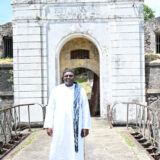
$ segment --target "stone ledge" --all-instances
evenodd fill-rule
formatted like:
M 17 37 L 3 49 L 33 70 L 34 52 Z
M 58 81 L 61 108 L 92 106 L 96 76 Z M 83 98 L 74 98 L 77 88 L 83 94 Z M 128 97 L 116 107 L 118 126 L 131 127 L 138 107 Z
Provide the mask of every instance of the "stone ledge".
M 147 89 L 147 94 L 160 94 L 160 89 Z
M 13 96 L 13 91 L 0 91 L 0 95 L 1 97 L 8 96 Z
M 88 0 L 88 2 L 84 0 L 81 0 L 77 2 L 77 1 L 75 2 L 75 0 L 69 0 L 67 1 L 65 0 L 57 2 L 59 1 L 57 0 L 58 1 L 54 0 L 47 0 L 49 1 L 45 0 L 12 0 L 11 4 L 13 5 L 20 4 L 44 4 L 57 3 L 55 4 L 59 3 L 93 3 L 91 2 L 96 3 L 106 3 L 121 2 L 133 2 L 133 1 L 133 0 L 98 0 L 100 1 L 96 0 Z M 134 0 L 135 1 L 138 2 L 144 2 L 144 0 Z
M 160 67 L 160 60 L 157 60 L 153 61 L 144 63 L 147 65 L 145 66 L 155 66 L 156 68 L 156 66 L 159 67 Z
M 13 63 L 9 63 L 1 64 L 0 62 L 0 69 L 3 68 L 13 68 Z

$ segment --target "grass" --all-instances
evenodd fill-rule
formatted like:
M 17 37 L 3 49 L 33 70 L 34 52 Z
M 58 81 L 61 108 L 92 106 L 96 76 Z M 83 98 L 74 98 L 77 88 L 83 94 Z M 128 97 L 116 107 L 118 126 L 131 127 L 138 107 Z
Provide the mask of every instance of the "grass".
M 11 63 L 13 62 L 13 58 L 5 57 L 7 58 L 0 58 L 0 64 L 4 64 Z
M 79 84 L 85 89 L 86 93 L 91 93 L 91 87 L 86 83 L 88 82 L 76 82 Z
M 145 57 L 145 61 L 148 62 L 152 61 L 157 60 L 159 59 L 160 61 L 160 54 L 146 54 Z
M 128 146 L 133 147 L 136 145 L 131 141 L 130 140 L 127 136 L 128 135 L 122 134 L 121 135 L 121 136 L 125 141 L 128 145 Z
M 35 140 L 35 136 L 33 136 L 31 137 L 25 141 L 25 144 L 19 147 L 17 147 L 16 152 L 17 152 L 25 148 L 34 140 Z
M 118 133 L 124 140 L 128 146 L 133 147 L 135 146 L 134 142 L 131 141 L 128 135 L 120 133 L 119 131 Z
M 82 86 L 85 90 L 87 93 L 91 93 L 91 89 L 90 84 L 89 84 L 87 75 L 83 74 L 79 75 L 76 75 L 76 82 Z

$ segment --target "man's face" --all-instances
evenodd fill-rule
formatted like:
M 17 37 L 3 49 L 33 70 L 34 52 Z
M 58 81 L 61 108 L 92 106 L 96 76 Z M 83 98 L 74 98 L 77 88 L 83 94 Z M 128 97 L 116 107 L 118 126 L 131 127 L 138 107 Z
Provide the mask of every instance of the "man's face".
M 66 72 L 63 76 L 63 78 L 64 82 L 67 87 L 72 86 L 74 81 L 74 74 L 71 72 Z

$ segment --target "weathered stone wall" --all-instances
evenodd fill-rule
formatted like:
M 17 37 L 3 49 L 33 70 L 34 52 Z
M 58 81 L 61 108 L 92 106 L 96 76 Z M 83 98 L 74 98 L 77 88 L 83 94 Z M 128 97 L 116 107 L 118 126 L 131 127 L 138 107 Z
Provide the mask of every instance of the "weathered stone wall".
M 153 19 L 151 19 L 149 20 L 144 23 L 145 40 L 144 44 L 145 42 L 145 54 L 157 53 L 156 52 L 156 36 L 155 38 L 156 32 L 160 32 L 160 17 L 157 18 Z
M 146 71 L 145 69 L 146 73 L 146 100 L 148 104 L 150 104 L 160 98 L 160 60 L 159 62 L 157 61 L 152 61 L 154 62 L 146 63 Z
M 1 25 L 0 26 L 0 58 L 3 57 L 4 57 L 4 49 L 3 38 L 6 37 L 12 37 L 12 31 L 13 33 L 12 24 L 13 23 L 9 22 L 8 23 Z
M 13 97 L 13 86 L 12 88 L 13 82 L 8 82 L 9 79 L 13 76 L 12 73 L 13 69 L 13 65 L 11 64 L 0 64 L 0 109 L 4 109 L 13 105 L 14 102 Z M 10 134 L 7 123 L 6 122 L 6 118 L 5 119 L 4 115 L 1 111 L 0 114 L 0 142 L 5 142 L 5 139 L 3 131 L 4 131 L 6 135 L 6 141 L 8 142 L 10 139 Z M 6 112 L 6 116 L 9 120 L 10 115 L 9 112 Z M 2 130 L 1 126 L 3 126 L 3 130 Z

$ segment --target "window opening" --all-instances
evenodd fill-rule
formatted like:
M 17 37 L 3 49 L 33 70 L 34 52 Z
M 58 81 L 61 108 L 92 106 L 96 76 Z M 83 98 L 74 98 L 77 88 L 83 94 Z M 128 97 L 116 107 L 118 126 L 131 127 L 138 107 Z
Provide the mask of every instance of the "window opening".
M 72 50 L 70 56 L 71 59 L 89 59 L 89 50 L 77 49 L 79 50 Z
M 13 57 L 13 41 L 11 37 L 5 37 L 3 38 L 4 46 L 4 57 Z

